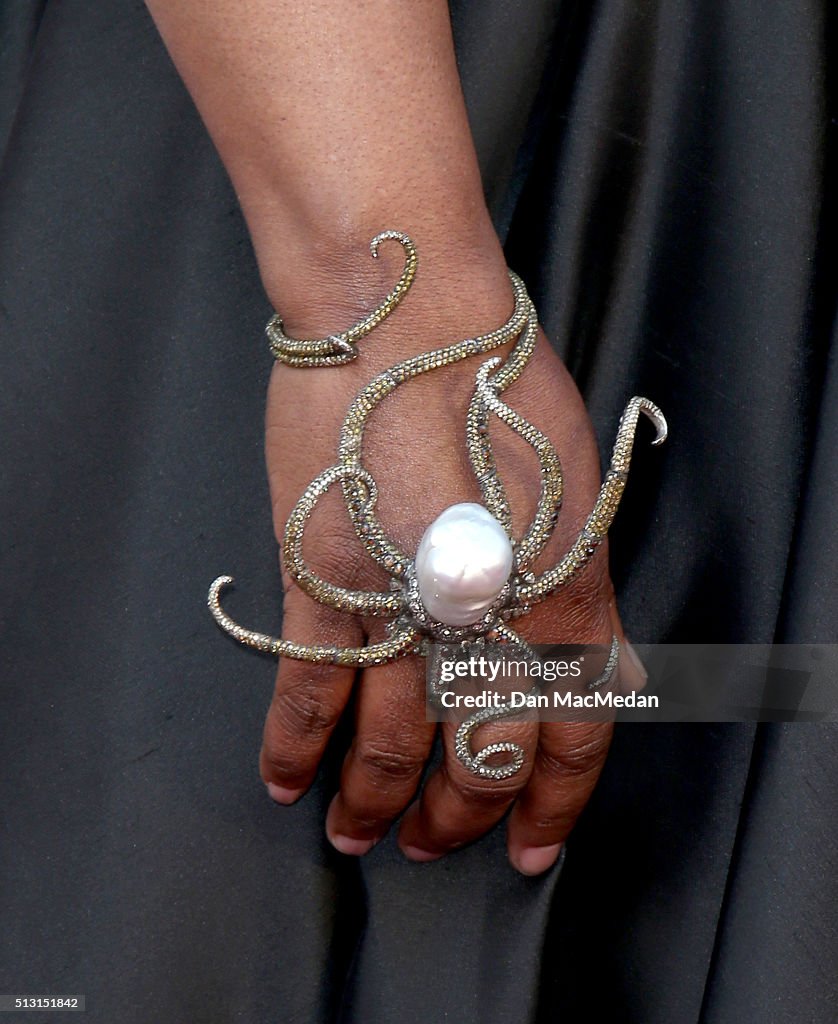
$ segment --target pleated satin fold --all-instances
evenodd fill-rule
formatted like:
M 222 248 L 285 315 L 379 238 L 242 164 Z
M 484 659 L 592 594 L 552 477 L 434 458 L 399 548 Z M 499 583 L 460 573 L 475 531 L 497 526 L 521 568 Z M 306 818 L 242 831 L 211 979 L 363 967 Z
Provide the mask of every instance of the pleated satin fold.
M 622 725 L 599 786 L 557 868 L 537 880 L 516 875 L 505 861 L 503 829 L 433 865 L 406 864 L 391 836 L 360 862 L 339 856 L 322 829 L 348 735 L 340 730 L 313 790 L 294 808 L 275 808 L 259 783 L 256 759 L 274 664 L 220 636 L 203 605 L 209 579 L 228 568 L 249 584 L 235 599 L 237 617 L 272 631 L 280 626 L 279 577 L 262 456 L 262 412 L 270 359 L 260 338 L 269 312 L 233 189 L 143 4 L 121 0 L 9 3 L 0 13 L 0 521 L 2 901 L 0 992 L 85 992 L 88 1021 L 392 1024 L 550 1024 L 594 1019 L 631 1024 L 828 1021 L 835 1017 L 838 877 L 829 867 L 838 841 L 836 731 L 832 726 Z M 637 459 L 610 549 L 625 629 L 638 642 L 836 642 L 838 615 L 835 316 L 835 18 L 817 1 L 564 0 L 454 0 L 451 10 L 462 80 L 489 203 L 511 267 L 524 277 L 549 335 L 585 394 L 606 459 L 618 414 L 631 394 L 645 394 L 665 410 L 671 431 L 666 447 Z

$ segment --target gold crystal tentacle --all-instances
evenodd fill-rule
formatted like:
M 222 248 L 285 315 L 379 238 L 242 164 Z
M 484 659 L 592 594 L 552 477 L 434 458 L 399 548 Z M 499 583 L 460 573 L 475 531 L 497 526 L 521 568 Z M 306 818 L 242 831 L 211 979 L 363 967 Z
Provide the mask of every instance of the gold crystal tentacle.
M 545 599 L 575 578 L 589 562 L 613 522 L 626 485 L 637 423 L 641 412 L 651 420 L 656 428 L 656 437 L 651 443 L 656 446 L 664 443 L 668 432 L 667 423 L 660 409 L 648 399 L 635 395 L 627 405 L 621 417 L 609 467 L 595 504 L 576 540 L 557 565 L 537 577 L 533 582 L 523 582 L 518 591 L 518 602 L 527 606 Z
M 220 603 L 220 593 L 235 582 L 232 576 L 219 576 L 211 585 L 208 597 L 208 607 L 217 624 L 229 635 L 245 645 L 278 657 L 287 657 L 319 664 L 330 664 L 363 668 L 381 664 L 409 653 L 416 647 L 421 637 L 416 630 L 405 628 L 396 631 L 387 641 L 362 647 L 342 647 L 322 645 L 302 644 L 283 638 L 278 638 L 242 627 L 225 612 Z
M 338 450 L 339 463 L 344 466 L 361 468 L 362 464 L 362 449 L 365 427 L 375 409 L 399 387 L 417 376 L 460 361 L 473 354 L 486 353 L 518 337 L 530 318 L 531 302 L 522 281 L 510 271 L 515 303 L 513 313 L 505 324 L 490 332 L 430 351 L 400 362 L 379 374 L 361 390 L 351 404 L 341 429 Z M 348 512 L 356 532 L 365 545 L 372 558 L 397 578 L 402 579 L 410 559 L 387 535 L 371 510 L 361 513 L 360 503 L 362 496 L 357 486 L 350 477 L 343 486 Z M 528 360 L 534 342 L 528 330 L 512 350 L 526 350 Z M 522 370 L 526 361 L 516 361 Z
M 353 591 L 322 579 L 309 569 L 302 556 L 302 544 L 305 526 L 312 514 L 319 499 L 333 483 L 352 477 L 361 481 L 367 487 L 367 494 L 362 507 L 367 508 L 371 514 L 377 498 L 377 487 L 372 477 L 360 467 L 339 465 L 323 471 L 306 489 L 289 516 L 283 540 L 283 558 L 289 573 L 299 587 L 315 599 L 334 608 L 358 615 L 397 615 L 401 609 L 401 596 L 395 592 Z
M 415 244 L 405 233 L 389 230 L 378 234 L 370 241 L 370 254 L 377 259 L 380 243 L 386 240 L 397 240 L 405 249 L 405 263 L 403 271 L 395 286 L 374 310 L 348 329 L 324 339 L 294 339 L 285 334 L 282 320 L 278 314 L 271 317 L 266 328 L 271 352 L 278 361 L 294 366 L 338 366 L 354 360 L 358 354 L 356 343 L 388 316 L 403 299 L 414 279 L 418 262 Z

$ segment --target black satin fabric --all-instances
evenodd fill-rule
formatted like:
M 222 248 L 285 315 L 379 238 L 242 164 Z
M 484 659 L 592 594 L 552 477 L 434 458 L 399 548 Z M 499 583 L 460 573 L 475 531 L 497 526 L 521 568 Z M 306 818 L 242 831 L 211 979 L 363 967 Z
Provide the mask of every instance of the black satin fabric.
M 557 869 L 536 880 L 516 875 L 506 864 L 502 830 L 433 865 L 408 865 L 390 837 L 360 862 L 329 848 L 322 827 L 347 733 L 338 735 L 313 791 L 292 809 L 274 807 L 257 778 L 256 757 L 274 664 L 224 641 L 202 603 L 209 579 L 227 569 L 248 582 L 237 600 L 242 620 L 277 629 L 279 582 L 260 444 L 268 355 L 259 338 L 270 312 L 231 185 L 142 3 L 132 0 L 10 0 L 0 8 L 0 364 L 2 707 L 0 993 L 86 993 L 90 1023 L 539 1024 L 600 1020 L 615 1024 L 831 1022 L 838 1013 L 837 731 L 829 726 L 622 726 L 600 784 Z M 664 407 L 672 430 L 666 447 L 638 457 L 612 540 L 612 566 L 627 630 L 637 641 L 838 641 L 836 288 L 834 12 L 817 0 L 454 0 L 452 11 L 460 69 L 489 202 L 511 264 L 526 280 L 548 332 L 583 390 L 606 455 L 626 396 L 644 393 Z

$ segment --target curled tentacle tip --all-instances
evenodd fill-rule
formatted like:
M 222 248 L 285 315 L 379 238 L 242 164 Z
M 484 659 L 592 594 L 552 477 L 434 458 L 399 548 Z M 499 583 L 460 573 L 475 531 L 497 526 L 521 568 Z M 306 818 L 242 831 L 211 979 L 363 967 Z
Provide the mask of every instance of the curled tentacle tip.
M 666 419 L 658 409 L 656 414 L 649 416 L 656 428 L 656 437 L 652 442 L 652 446 L 658 446 L 664 443 L 668 435 L 668 425 Z
M 402 244 L 407 246 L 410 242 L 409 237 L 402 232 L 391 230 L 386 230 L 377 234 L 370 242 L 370 251 L 373 258 L 378 258 L 379 252 L 379 246 L 382 241 L 392 239 L 398 240 Z
M 338 336 L 332 336 L 328 339 L 335 348 L 344 353 L 352 355 L 354 358 L 358 354 L 357 349 L 354 344 Z
M 653 446 L 658 446 L 664 443 L 668 435 L 668 425 L 665 417 L 660 409 L 652 402 L 648 399 L 636 395 L 633 401 L 637 403 L 641 412 L 654 424 L 656 431 L 656 436 L 652 443 Z
M 234 583 L 234 578 L 228 575 L 223 575 L 216 578 L 210 586 L 207 599 L 207 604 L 215 617 L 220 609 L 220 595 L 223 589 Z

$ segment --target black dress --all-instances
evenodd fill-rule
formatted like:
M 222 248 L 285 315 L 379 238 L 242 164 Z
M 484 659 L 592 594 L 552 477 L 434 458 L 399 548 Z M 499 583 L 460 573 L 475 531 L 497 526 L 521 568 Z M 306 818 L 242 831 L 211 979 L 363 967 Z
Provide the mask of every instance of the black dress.
M 405 863 L 391 836 L 362 861 L 340 857 L 325 841 L 322 824 L 347 734 L 338 735 L 313 791 L 293 809 L 273 806 L 258 779 L 256 757 L 275 666 L 220 635 L 203 605 L 208 581 L 229 569 L 244 583 L 235 606 L 241 620 L 277 630 L 279 581 L 261 447 L 264 394 L 270 363 L 262 332 L 270 313 L 232 187 L 143 4 L 135 0 L 10 0 L 0 8 L 0 409 L 1 687 L 0 993 L 84 993 L 92 1022 L 428 1024 L 821 1022 L 838 1020 L 837 732 L 830 726 L 623 725 L 596 793 L 568 844 L 565 863 L 539 879 L 520 877 L 506 863 L 502 828 L 466 850 L 427 866 Z M 836 250 L 835 14 L 825 2 L 766 0 L 456 0 L 452 7 L 459 62 L 488 197 L 511 266 L 521 274 L 589 405 L 605 456 L 626 397 L 644 393 L 665 408 L 672 436 L 660 453 L 636 460 L 626 502 L 612 532 L 612 565 L 626 628 L 636 641 L 831 642 L 838 640 Z

